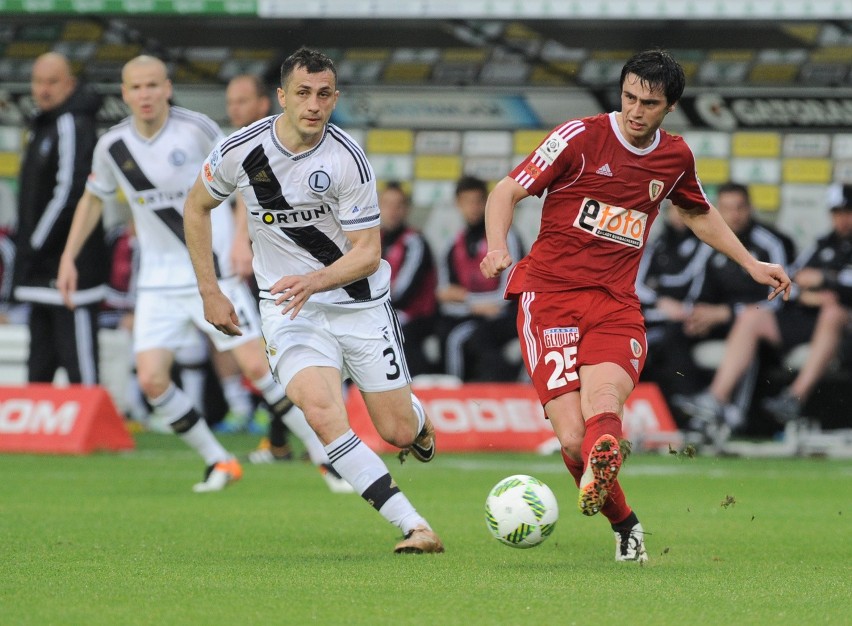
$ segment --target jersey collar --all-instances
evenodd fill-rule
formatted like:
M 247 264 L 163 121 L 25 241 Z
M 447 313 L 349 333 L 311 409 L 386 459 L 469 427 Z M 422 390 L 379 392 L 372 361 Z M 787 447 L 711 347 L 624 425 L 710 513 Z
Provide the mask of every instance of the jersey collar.
M 136 127 L 134 119 L 130 116 L 130 127 L 134 136 L 140 141 L 149 145 L 155 143 L 163 134 L 165 130 L 170 124 L 172 117 L 172 111 L 173 107 L 169 106 L 166 119 L 161 127 L 150 137 L 146 137 L 141 134 Z
M 610 112 L 609 115 L 610 124 L 613 132 L 621 144 L 629 151 L 637 155 L 646 155 L 653 151 L 660 143 L 660 131 L 658 128 L 655 134 L 654 139 L 648 147 L 640 149 L 630 144 L 623 136 L 617 122 L 616 112 Z
M 325 125 L 321 139 L 315 146 L 306 151 L 296 154 L 295 154 L 290 151 L 281 143 L 276 134 L 275 129 L 276 123 L 281 114 L 278 114 L 270 127 L 270 131 L 273 145 L 282 153 L 293 160 L 300 160 L 311 156 L 324 142 L 328 132 L 328 124 Z

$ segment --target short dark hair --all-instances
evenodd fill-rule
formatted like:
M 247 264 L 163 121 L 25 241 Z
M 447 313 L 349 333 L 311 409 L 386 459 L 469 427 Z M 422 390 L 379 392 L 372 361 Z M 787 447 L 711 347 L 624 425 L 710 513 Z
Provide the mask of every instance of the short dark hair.
M 747 187 L 742 184 L 734 182 L 726 182 L 718 187 L 717 192 L 717 197 L 724 193 L 739 193 L 745 198 L 747 203 L 751 205 L 750 193 Z
M 248 80 L 253 86 L 258 98 L 268 97 L 269 95 L 267 87 L 262 78 L 254 74 L 242 74 L 233 78 L 242 78 Z
M 285 87 L 288 80 L 294 69 L 300 67 L 304 67 L 307 72 L 312 74 L 325 71 L 329 71 L 333 74 L 336 85 L 337 79 L 337 72 L 333 61 L 326 55 L 318 51 L 303 46 L 286 58 L 282 64 L 280 74 L 281 88 Z
M 462 176 L 457 182 L 455 191 L 455 195 L 457 196 L 466 191 L 480 191 L 483 195 L 487 195 L 488 192 L 486 182 L 474 176 Z
M 409 198 L 400 181 L 396 180 L 389 180 L 385 185 L 383 191 L 395 191 L 401 194 L 405 203 L 408 204 L 409 202 Z
M 672 105 L 680 99 L 684 91 L 686 82 L 683 68 L 667 51 L 660 49 L 653 49 L 636 53 L 626 62 L 621 71 L 620 86 L 623 87 L 627 75 L 631 73 L 637 76 L 642 84 L 653 90 L 661 89 L 664 93 L 668 104 Z

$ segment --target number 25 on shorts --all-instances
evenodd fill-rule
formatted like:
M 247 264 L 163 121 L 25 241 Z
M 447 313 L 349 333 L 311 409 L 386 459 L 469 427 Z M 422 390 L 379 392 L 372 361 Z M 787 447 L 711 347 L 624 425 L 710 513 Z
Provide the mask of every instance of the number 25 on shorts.
M 575 370 L 576 362 L 577 346 L 564 346 L 561 351 L 557 350 L 552 350 L 545 354 L 544 359 L 544 363 L 553 364 L 553 370 L 548 380 L 547 385 L 548 389 L 556 389 L 567 385 L 569 381 L 574 381 L 578 379 L 578 375 Z

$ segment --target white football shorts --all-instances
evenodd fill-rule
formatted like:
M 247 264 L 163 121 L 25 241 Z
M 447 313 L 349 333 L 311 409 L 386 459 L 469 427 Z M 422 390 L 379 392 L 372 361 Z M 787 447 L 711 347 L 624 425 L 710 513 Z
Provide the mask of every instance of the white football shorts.
M 241 336 L 229 336 L 219 331 L 204 319 L 203 300 L 197 291 L 174 292 L 151 290 L 140 290 L 137 295 L 133 333 L 134 353 L 159 348 L 175 351 L 192 343 L 195 333 L 193 326 L 207 334 L 218 351 L 226 351 L 261 336 L 261 323 L 256 301 L 244 281 L 239 276 L 219 280 L 220 288 L 233 304 L 240 321 Z
M 411 382 L 403 350 L 403 336 L 394 311 L 389 301 L 367 308 L 333 307 L 306 303 L 295 319 L 281 313 L 282 308 L 270 300 L 261 300 L 260 309 L 270 366 L 285 389 L 296 373 L 305 368 L 313 366 L 332 367 L 340 370 L 344 379 L 349 378 L 363 391 L 374 392 L 394 390 Z

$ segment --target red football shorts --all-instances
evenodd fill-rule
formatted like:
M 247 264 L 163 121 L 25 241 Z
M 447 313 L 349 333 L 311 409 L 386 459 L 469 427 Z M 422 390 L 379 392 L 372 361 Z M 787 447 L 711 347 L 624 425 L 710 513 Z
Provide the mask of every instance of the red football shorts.
M 579 367 L 607 362 L 622 366 L 636 385 L 645 362 L 647 349 L 644 321 L 640 310 L 615 300 L 602 289 L 584 289 L 556 292 L 525 292 L 520 295 L 517 325 L 525 365 L 543 406 L 557 396 L 580 389 Z

